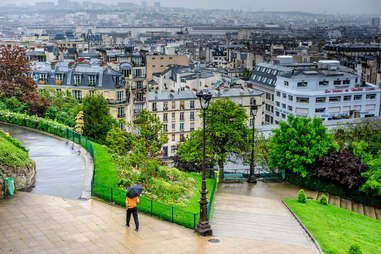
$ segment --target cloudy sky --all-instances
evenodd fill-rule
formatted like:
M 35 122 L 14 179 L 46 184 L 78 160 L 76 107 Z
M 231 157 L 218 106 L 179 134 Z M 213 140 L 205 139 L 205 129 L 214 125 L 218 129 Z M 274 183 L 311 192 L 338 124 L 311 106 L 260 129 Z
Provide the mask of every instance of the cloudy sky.
M 97 1 L 105 3 L 108 2 L 131 2 L 140 3 L 144 1 L 150 4 L 156 1 L 160 1 L 162 6 L 169 7 L 203 8 L 234 9 L 241 9 L 257 11 L 302 11 L 318 13 L 329 13 L 364 14 L 381 15 L 381 0 L 87 0 L 88 1 L 96 2 Z M 56 2 L 58 0 L 0 0 L 2 3 L 9 2 L 20 4 L 21 3 L 26 3 L 48 1 Z M 84 0 L 76 0 L 80 2 Z

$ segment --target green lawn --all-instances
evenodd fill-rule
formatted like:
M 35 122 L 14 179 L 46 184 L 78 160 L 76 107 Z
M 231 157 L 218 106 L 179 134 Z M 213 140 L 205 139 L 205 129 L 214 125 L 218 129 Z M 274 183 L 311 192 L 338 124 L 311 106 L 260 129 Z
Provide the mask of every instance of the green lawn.
M 364 254 L 381 254 L 381 221 L 358 214 L 352 212 L 332 205 L 321 205 L 317 200 L 307 200 L 306 204 L 299 203 L 294 199 L 284 199 L 285 203 L 290 207 L 318 242 L 325 254 L 333 254 L 348 253 L 350 245 L 356 243 L 360 245 L 361 249 Z
M 0 165 L 3 166 L 17 167 L 24 166 L 30 166 L 31 162 L 32 162 L 30 158 L 29 157 L 27 150 L 23 147 L 21 145 L 19 141 L 13 138 L 1 131 L 0 132 Z
M 106 200 L 112 200 L 117 204 L 124 206 L 125 202 L 125 192 L 118 188 L 118 177 L 116 168 L 111 156 L 102 145 L 92 142 L 95 159 L 95 172 L 93 194 Z M 186 227 L 193 228 L 194 224 L 194 214 L 196 214 L 196 223 L 197 225 L 200 208 L 198 202 L 201 195 L 199 191 L 201 188 L 201 174 L 197 173 L 187 173 L 197 181 L 197 187 L 188 206 L 184 208 L 173 207 L 173 221 Z M 163 219 L 172 221 L 172 207 L 163 203 L 155 201 L 152 202 L 148 199 L 142 197 L 139 206 L 138 204 L 139 210 L 147 213 L 151 213 Z M 208 200 L 210 200 L 214 179 L 207 178 Z

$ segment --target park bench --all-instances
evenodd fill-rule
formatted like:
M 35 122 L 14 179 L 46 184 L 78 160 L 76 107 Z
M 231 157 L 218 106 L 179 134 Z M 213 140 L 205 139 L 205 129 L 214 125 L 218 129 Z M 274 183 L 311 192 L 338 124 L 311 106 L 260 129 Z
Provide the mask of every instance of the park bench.
M 243 180 L 245 180 L 247 179 L 243 177 L 243 174 L 239 173 L 232 174 L 228 173 L 224 173 L 223 178 L 225 182 L 235 182 Z

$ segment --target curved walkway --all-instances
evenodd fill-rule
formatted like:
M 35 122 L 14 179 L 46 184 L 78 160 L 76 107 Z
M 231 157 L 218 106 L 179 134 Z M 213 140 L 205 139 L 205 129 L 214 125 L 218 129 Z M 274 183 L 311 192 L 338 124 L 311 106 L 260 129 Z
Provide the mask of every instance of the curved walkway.
M 198 253 L 204 254 L 215 253 L 265 253 L 278 254 L 301 253 L 312 253 L 309 248 L 300 245 L 258 240 L 252 240 L 234 236 L 219 236 L 220 243 L 208 243 L 209 238 L 200 237 L 192 231 L 181 226 L 140 214 L 139 217 L 141 226 L 139 232 L 135 232 L 133 227 L 128 229 L 125 225 L 125 209 L 113 206 L 94 200 L 83 201 L 23 192 L 19 192 L 9 200 L 0 200 L 0 253 L 24 254 L 61 254 L 65 253 L 76 254 L 116 254 L 121 253 L 125 254 L 132 253 L 152 254 L 161 253 L 187 253 L 191 254 Z
M 215 198 L 212 222 L 215 237 L 228 237 L 233 238 L 239 241 L 243 239 L 261 241 L 272 244 L 275 248 L 273 253 L 318 253 L 317 249 L 299 224 L 282 203 L 281 200 L 285 198 L 295 198 L 298 190 L 295 186 L 284 183 L 267 183 L 259 182 L 256 184 L 250 184 L 246 183 L 238 183 L 220 184 Z
M 29 156 L 36 161 L 36 182 L 35 186 L 32 190 L 33 193 L 45 194 L 73 199 L 77 199 L 84 196 L 84 192 L 90 191 L 90 187 L 85 182 L 88 177 L 88 160 L 85 156 L 84 150 L 79 146 L 51 135 L 27 128 L 6 124 L 0 123 L 0 128 L 19 140 L 29 151 Z

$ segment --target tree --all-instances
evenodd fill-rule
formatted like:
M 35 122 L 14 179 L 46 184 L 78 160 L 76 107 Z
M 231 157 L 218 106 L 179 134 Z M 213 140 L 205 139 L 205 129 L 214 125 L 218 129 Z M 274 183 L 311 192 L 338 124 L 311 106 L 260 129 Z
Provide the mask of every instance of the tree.
M 276 168 L 301 174 L 304 178 L 308 173 L 307 168 L 319 158 L 328 153 L 328 150 L 333 147 L 338 148 L 336 143 L 331 135 L 329 135 L 325 126 L 323 126 L 321 119 L 313 118 L 315 119 L 295 117 L 290 115 L 287 122 L 281 121 L 279 123 L 279 129 L 273 130 L 274 134 L 269 143 L 269 164 L 270 168 Z
M 102 144 L 105 142 L 106 136 L 108 132 L 116 122 L 111 115 L 107 100 L 100 94 L 96 94 L 92 96 L 88 96 L 83 99 L 84 126 L 83 131 L 84 131 L 84 135 L 93 140 Z
M 75 131 L 78 133 L 82 134 L 83 132 L 84 123 L 83 116 L 83 111 L 80 111 L 75 118 L 76 120 Z
M 240 78 L 247 81 L 249 80 L 253 73 L 253 70 L 246 69 L 240 74 Z
M 122 156 L 127 155 L 129 151 L 131 151 L 134 138 L 135 138 L 131 133 L 124 131 L 121 130 L 118 126 L 114 125 L 110 131 L 108 133 L 106 139 L 106 143 L 108 150 L 111 154 L 116 154 Z
M 28 96 L 36 93 L 37 85 L 36 83 L 30 75 L 31 71 L 30 64 L 26 57 L 25 49 L 18 47 L 12 48 L 4 47 L 0 47 L 0 96 L 8 98 L 14 96 L 21 101 L 24 96 Z
M 241 157 L 243 152 L 249 149 L 247 138 L 249 133 L 246 122 L 247 120 L 247 116 L 244 108 L 235 103 L 229 99 L 222 99 L 211 103 L 206 113 L 206 150 L 209 158 L 213 157 L 218 163 L 221 176 L 223 176 L 224 169 L 224 165 L 230 155 L 235 154 Z M 200 164 L 202 157 L 202 137 L 201 130 L 192 135 L 180 150 L 179 156 L 183 159 L 189 161 L 198 161 Z
M 0 101 L 0 108 L 4 110 L 7 110 L 13 112 L 20 113 L 24 111 L 26 107 L 26 104 L 22 102 L 21 102 L 15 97 L 13 96 L 9 98 L 1 98 Z
M 36 115 L 40 117 L 45 117 L 45 114 L 49 106 L 49 105 L 48 101 L 44 98 L 42 98 L 36 93 L 30 93 L 32 94 L 28 94 L 22 98 L 22 102 L 23 100 L 25 102 L 27 106 L 26 108 L 27 112 L 31 115 Z

